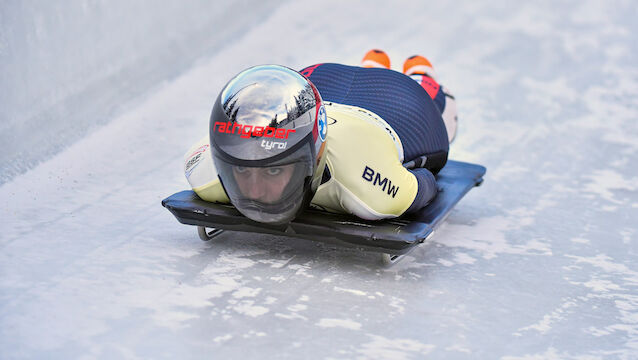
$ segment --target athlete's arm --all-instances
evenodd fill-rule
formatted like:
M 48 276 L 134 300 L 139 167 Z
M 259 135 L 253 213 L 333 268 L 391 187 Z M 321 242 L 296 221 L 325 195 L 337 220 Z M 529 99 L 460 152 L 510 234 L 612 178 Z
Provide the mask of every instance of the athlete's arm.
M 206 201 L 224 203 L 230 202 L 222 186 L 212 159 L 210 151 L 209 137 L 205 136 L 193 145 L 184 156 L 184 169 L 186 177 L 193 190 L 201 198 Z
M 417 193 L 412 203 L 405 213 L 411 213 L 415 212 L 429 204 L 437 194 L 437 186 L 435 177 L 430 171 L 424 168 L 419 168 L 417 169 L 407 170 L 416 177 L 418 184 L 418 188 Z

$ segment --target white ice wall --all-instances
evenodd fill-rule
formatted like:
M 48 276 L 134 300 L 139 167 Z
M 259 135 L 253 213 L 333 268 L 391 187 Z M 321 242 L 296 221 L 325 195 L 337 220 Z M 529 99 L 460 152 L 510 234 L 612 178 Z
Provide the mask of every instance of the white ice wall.
M 7 0 L 0 2 L 0 145 L 0 184 L 25 171 L 82 137 L 86 132 L 113 117 L 114 113 L 126 107 L 126 102 L 161 81 L 169 79 L 187 68 L 199 57 L 209 55 L 235 39 L 253 25 L 261 22 L 261 14 L 268 14 L 275 6 L 274 1 L 251 1 L 247 0 L 228 2 L 197 0 L 162 2 L 148 0 L 20 1 Z

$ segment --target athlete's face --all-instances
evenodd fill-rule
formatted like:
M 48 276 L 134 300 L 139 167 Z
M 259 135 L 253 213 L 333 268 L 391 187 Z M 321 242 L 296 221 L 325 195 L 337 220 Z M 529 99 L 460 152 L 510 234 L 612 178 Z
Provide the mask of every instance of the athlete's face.
M 269 204 L 274 203 L 281 199 L 283 191 L 290 180 L 294 171 L 295 164 L 290 164 L 273 167 L 264 168 L 233 166 L 233 175 L 243 196 L 249 199 L 258 201 Z

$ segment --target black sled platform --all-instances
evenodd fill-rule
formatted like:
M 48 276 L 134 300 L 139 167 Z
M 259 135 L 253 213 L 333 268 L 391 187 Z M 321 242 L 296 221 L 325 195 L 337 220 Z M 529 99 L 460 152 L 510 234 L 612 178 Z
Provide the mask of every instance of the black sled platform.
M 183 224 L 198 226 L 199 234 L 202 240 L 209 240 L 218 235 L 224 230 L 272 234 L 335 243 L 388 254 L 391 262 L 399 255 L 404 254 L 427 239 L 441 224 L 459 200 L 472 188 L 481 184 L 486 170 L 483 166 L 450 160 L 437 176 L 439 192 L 434 201 L 416 213 L 389 220 L 367 221 L 348 215 L 335 214 L 312 209 L 308 209 L 290 224 L 277 226 L 259 223 L 246 218 L 232 206 L 207 202 L 201 199 L 192 191 L 182 191 L 163 200 L 162 205 L 170 211 Z

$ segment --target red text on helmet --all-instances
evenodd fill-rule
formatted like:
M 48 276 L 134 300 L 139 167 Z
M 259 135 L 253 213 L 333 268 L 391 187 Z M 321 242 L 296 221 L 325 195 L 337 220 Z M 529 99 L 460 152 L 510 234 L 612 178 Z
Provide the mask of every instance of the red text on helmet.
M 231 122 L 214 122 L 213 131 L 216 130 L 221 133 L 233 134 L 238 133 L 242 138 L 255 137 L 266 137 L 282 139 L 287 139 L 290 134 L 297 131 L 293 129 L 284 129 L 269 127 L 258 126 L 237 124 L 238 123 L 231 124 Z

